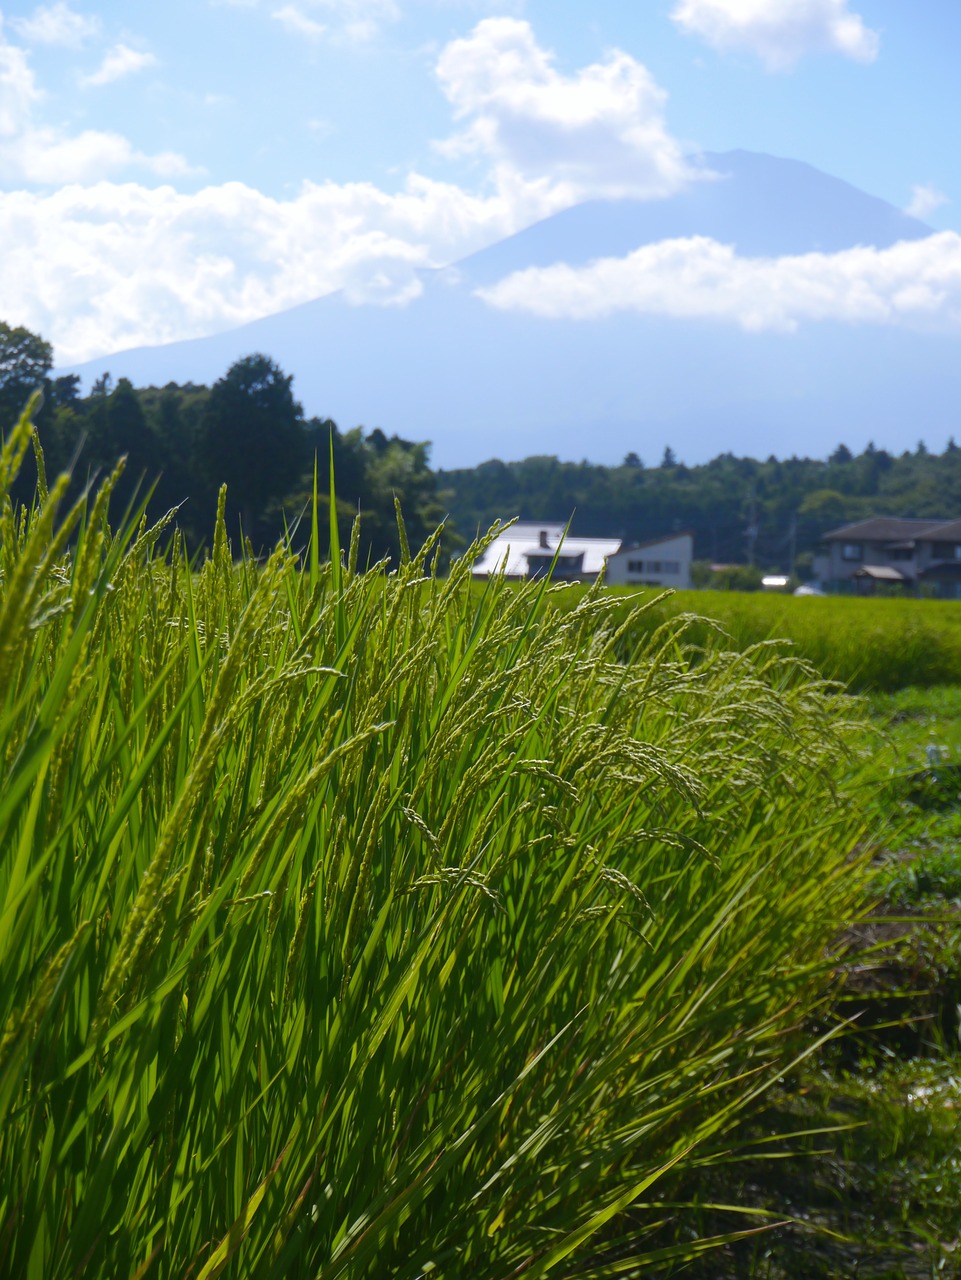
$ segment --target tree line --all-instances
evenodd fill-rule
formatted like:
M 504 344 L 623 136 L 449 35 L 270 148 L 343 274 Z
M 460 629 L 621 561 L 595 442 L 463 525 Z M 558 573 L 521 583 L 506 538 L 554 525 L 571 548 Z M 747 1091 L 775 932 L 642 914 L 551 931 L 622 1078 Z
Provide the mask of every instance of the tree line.
M 306 417 L 293 392 L 293 379 L 266 355 L 253 354 L 236 361 L 212 387 L 190 384 L 135 388 L 128 379 L 102 376 L 84 396 L 77 376 L 52 377 L 52 348 L 41 337 L 0 322 L 0 432 L 13 423 L 36 388 L 44 393 L 35 419 L 49 474 L 70 470 L 77 491 L 94 476 L 109 473 L 123 456 L 126 468 L 113 497 L 115 512 L 149 494 L 145 513 L 152 522 L 174 506 L 189 549 L 194 550 L 211 538 L 220 486 L 227 485 L 227 526 L 232 536 L 247 539 L 258 552 L 276 543 L 310 507 L 316 475 L 320 505 L 328 507 L 333 458 L 340 537 L 346 541 L 356 514 L 361 516 L 361 564 L 400 554 L 395 498 L 401 503 L 409 543 L 419 546 L 446 516 L 435 474 L 428 465 L 429 445 L 359 427 L 343 432 L 330 418 Z M 30 501 L 36 474 L 30 466 L 21 473 L 13 500 Z M 453 533 L 445 539 L 447 553 L 457 544 Z M 321 529 L 330 528 L 325 509 Z
M 796 457 L 757 459 L 724 453 L 703 464 L 688 467 L 667 448 L 659 464 L 647 466 L 632 452 L 617 466 L 562 461 L 552 456 L 532 457 L 516 462 L 489 461 L 472 468 L 438 472 L 440 487 L 452 494 L 451 509 L 463 533 L 486 528 L 494 517 L 510 513 L 532 521 L 574 518 L 572 527 L 582 536 L 608 536 L 640 541 L 685 529 L 694 532 L 694 554 L 704 570 L 711 564 L 755 566 L 756 570 L 809 573 L 816 548 L 824 534 L 841 525 L 880 514 L 933 518 L 961 518 L 961 449 L 951 440 L 943 454 L 932 453 L 922 444 L 897 456 L 870 444 L 858 456 L 841 443 L 826 460 Z M 738 586 L 750 585 L 751 574 L 739 575 Z
M 703 565 L 724 564 L 807 574 L 820 537 L 836 526 L 877 514 L 939 518 L 961 517 L 961 451 L 952 439 L 940 455 L 923 446 L 895 455 L 870 444 L 857 456 L 841 443 L 827 459 L 769 457 L 764 461 L 725 453 L 702 465 L 686 466 L 669 447 L 657 465 L 648 466 L 632 451 L 615 467 L 542 456 L 511 462 L 491 460 L 470 468 L 434 471 L 429 464 L 430 445 L 359 427 L 342 432 L 330 418 L 306 417 L 293 392 L 293 379 L 266 355 L 254 354 L 237 361 L 212 387 L 181 383 L 143 389 L 105 375 L 83 396 L 78 377 L 52 377 L 53 348 L 35 333 L 0 322 L 0 433 L 14 420 L 35 388 L 44 390 L 36 420 L 50 473 L 70 468 L 77 488 L 127 456 L 126 469 L 114 501 L 126 504 L 149 490 L 148 518 L 178 506 L 178 522 L 193 549 L 210 537 L 220 485 L 228 485 L 228 529 L 263 550 L 294 525 L 311 500 L 316 460 L 320 501 L 326 504 L 332 453 L 342 539 L 360 512 L 363 562 L 400 554 L 394 500 L 400 500 L 411 545 L 419 544 L 446 518 L 447 554 L 498 520 L 567 521 L 582 536 L 617 536 L 638 542 L 687 528 L 694 533 L 695 558 Z M 24 472 L 16 498 L 29 501 L 33 479 Z M 751 573 L 730 579 L 749 586 Z

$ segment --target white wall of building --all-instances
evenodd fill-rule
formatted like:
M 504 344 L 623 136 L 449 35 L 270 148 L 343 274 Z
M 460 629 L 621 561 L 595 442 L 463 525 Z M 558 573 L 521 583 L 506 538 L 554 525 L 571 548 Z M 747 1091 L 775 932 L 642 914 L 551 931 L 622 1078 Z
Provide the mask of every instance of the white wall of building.
M 691 588 L 691 564 L 693 556 L 693 536 L 688 532 L 645 543 L 633 549 L 622 550 L 608 557 L 605 580 L 608 585 L 651 585 L 687 589 Z

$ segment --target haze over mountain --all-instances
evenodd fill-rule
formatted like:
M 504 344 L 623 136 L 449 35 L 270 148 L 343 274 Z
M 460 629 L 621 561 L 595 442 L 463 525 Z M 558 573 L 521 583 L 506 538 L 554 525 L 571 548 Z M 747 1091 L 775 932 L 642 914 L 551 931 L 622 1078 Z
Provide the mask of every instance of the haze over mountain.
M 688 463 L 723 452 L 825 455 L 842 440 L 855 449 L 869 441 L 898 452 L 922 438 L 938 449 L 955 429 L 961 384 L 958 331 L 887 323 L 843 279 L 844 255 L 861 247 L 881 252 L 931 238 L 932 229 L 883 202 L 799 162 L 739 151 L 701 158 L 708 176 L 666 200 L 589 201 L 568 209 L 447 268 L 376 281 L 364 300 L 342 291 L 213 337 L 119 353 L 71 368 L 88 384 L 106 371 L 140 385 L 215 381 L 240 355 L 264 351 L 295 377 L 295 391 L 308 413 L 330 416 L 343 428 L 359 424 L 433 442 L 434 465 L 451 467 L 542 453 L 614 463 L 631 450 L 656 463 L 667 444 Z M 914 306 L 901 263 L 894 286 L 897 306 Z M 739 297 L 745 271 L 763 295 L 762 305 Z M 799 254 L 825 256 L 797 264 Z M 691 271 L 700 291 L 692 302 Z M 625 280 L 634 292 L 618 297 Z M 608 306 L 604 281 L 613 283 Z

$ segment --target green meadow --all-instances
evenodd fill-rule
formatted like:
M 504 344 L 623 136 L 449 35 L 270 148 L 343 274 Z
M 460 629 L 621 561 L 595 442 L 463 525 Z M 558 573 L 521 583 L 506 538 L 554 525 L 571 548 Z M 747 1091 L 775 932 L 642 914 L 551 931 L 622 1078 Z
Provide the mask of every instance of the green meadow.
M 811 663 L 822 674 L 843 683 L 852 692 L 890 692 L 909 687 L 923 688 L 954 683 L 961 672 L 961 601 L 852 597 L 795 597 L 778 593 L 710 591 L 701 590 L 662 595 L 630 628 L 629 643 L 637 643 L 664 622 L 684 620 L 687 644 L 741 650 L 770 639 L 788 640 L 793 653 Z M 614 615 L 626 619 L 637 601 L 636 589 L 610 587 L 609 594 L 621 602 Z M 583 589 L 573 586 L 564 606 L 573 606 Z
M 40 482 L 33 505 L 15 510 L 6 496 L 33 439 L 25 419 L 2 446 L 0 488 L 0 1274 L 31 1280 L 92 1277 L 508 1278 L 667 1275 L 791 1213 L 724 1197 L 741 1146 L 786 1079 L 845 1029 L 846 1006 L 837 1003 L 847 943 L 875 900 L 877 817 L 864 803 L 863 768 L 875 745 L 862 708 L 817 670 L 819 625 L 837 640 L 830 673 L 892 688 L 897 644 L 866 674 L 890 602 L 769 601 L 628 598 L 605 590 L 471 582 L 478 542 L 442 578 L 433 572 L 438 540 L 409 549 L 399 512 L 400 563 L 357 572 L 358 539 L 322 558 L 317 494 L 302 524 L 264 561 L 228 541 L 221 512 L 203 563 L 188 559 L 172 520 L 150 528 L 135 510 L 110 519 L 111 478 L 68 508 L 66 478 Z M 919 654 L 961 615 L 898 613 Z M 714 617 L 725 632 L 690 621 L 692 605 Z M 795 646 L 770 640 L 780 626 Z

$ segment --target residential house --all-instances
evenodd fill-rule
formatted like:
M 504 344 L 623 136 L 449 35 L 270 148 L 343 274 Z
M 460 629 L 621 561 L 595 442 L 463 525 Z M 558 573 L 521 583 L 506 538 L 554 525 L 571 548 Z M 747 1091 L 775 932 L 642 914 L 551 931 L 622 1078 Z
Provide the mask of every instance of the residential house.
M 633 584 L 686 589 L 691 588 L 691 564 L 693 556 L 693 533 L 686 531 L 622 548 L 607 558 L 606 582 L 611 585 Z
M 910 591 L 926 587 L 941 598 L 961 598 L 961 520 L 926 520 L 889 517 L 875 517 L 842 527 L 823 536 L 823 545 L 814 562 L 814 577 L 827 589 L 872 592 L 880 585 L 900 587 Z
M 527 579 L 547 575 L 553 563 L 552 580 L 590 582 L 595 580 L 604 567 L 605 561 L 621 547 L 621 539 L 576 537 L 565 533 L 565 525 L 560 523 L 515 523 L 496 538 L 474 565 L 472 572 L 477 578 L 499 572 L 511 579 Z

